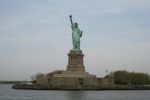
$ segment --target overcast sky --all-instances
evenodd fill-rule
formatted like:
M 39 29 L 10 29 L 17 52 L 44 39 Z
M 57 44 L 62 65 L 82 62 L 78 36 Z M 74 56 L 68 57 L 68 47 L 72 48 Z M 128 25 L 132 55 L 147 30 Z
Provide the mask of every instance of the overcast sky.
M 144 72 L 150 74 L 150 0 L 0 0 L 0 80 L 30 80 L 30 76 L 31 76 L 39 72 L 46 73 L 53 71 L 53 70 L 66 69 L 68 59 L 67 54 L 72 47 L 71 33 L 71 29 L 69 17 L 69 13 L 73 15 L 73 21 L 78 22 L 80 30 L 83 30 L 83 35 L 81 39 L 81 49 L 85 55 L 84 60 L 85 65 L 85 69 L 92 74 L 96 74 L 98 77 L 102 77 L 106 75 L 106 68 L 110 73 L 110 71 L 121 70 L 125 70 L 139 72 Z

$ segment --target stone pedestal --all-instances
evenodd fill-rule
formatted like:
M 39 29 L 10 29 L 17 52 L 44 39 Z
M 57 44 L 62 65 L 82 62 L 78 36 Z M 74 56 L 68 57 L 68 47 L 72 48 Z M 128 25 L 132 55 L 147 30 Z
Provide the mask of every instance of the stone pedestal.
M 85 69 L 83 59 L 84 55 L 83 55 L 81 50 L 71 50 L 68 54 L 68 61 L 67 70 L 65 71 L 71 72 L 69 71 L 74 72 L 85 72 Z
M 59 74 L 55 73 L 53 76 L 48 78 L 48 81 L 49 85 L 47 87 L 54 89 L 96 89 L 99 85 L 99 81 L 97 77 L 95 76 L 97 75 L 92 75 L 89 73 L 85 71 L 83 56 L 84 58 L 84 55 L 81 50 L 70 50 L 70 52 L 68 54 L 68 63 L 66 71 L 63 71 L 63 72 Z

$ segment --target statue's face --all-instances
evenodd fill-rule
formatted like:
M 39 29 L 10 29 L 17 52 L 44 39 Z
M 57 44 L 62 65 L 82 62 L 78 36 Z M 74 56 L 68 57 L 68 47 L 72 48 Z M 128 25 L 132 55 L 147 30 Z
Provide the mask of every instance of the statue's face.
M 74 26 L 77 27 L 78 27 L 78 23 L 74 23 Z

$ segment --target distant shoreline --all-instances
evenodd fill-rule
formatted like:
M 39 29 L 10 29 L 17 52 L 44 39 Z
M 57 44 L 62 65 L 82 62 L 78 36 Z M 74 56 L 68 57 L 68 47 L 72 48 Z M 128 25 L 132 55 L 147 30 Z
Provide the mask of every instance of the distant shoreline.
M 22 81 L 0 81 L 0 84 L 17 84 L 21 82 L 24 82 Z M 29 81 L 24 81 L 27 82 Z
M 13 85 L 12 88 L 15 89 L 31 90 L 150 90 L 150 86 L 116 86 L 118 85 L 114 86 L 116 85 L 109 87 L 111 86 L 106 87 L 100 86 L 102 87 L 87 87 L 73 88 L 50 88 L 42 87 L 35 85 Z

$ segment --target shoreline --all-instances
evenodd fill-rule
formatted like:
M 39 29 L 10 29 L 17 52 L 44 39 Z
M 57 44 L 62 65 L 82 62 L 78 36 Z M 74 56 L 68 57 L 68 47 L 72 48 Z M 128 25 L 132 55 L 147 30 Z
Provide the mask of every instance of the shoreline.
M 35 85 L 18 85 L 16 84 L 12 86 L 13 89 L 17 89 L 28 90 L 74 90 L 72 91 L 77 90 L 77 91 L 80 90 L 97 90 L 95 91 L 102 90 L 150 90 L 150 86 L 120 86 L 122 87 L 117 86 L 113 86 L 109 87 L 110 86 L 106 87 L 101 87 L 103 86 L 99 87 L 84 87 L 70 88 L 54 88 L 50 87 L 52 88 L 43 87 Z

